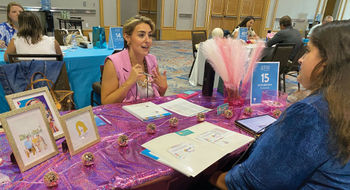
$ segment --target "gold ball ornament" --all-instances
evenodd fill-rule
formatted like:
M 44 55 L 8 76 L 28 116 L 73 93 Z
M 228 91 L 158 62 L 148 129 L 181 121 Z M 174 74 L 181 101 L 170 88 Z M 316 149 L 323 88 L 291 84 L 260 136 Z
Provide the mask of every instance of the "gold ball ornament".
M 171 127 L 176 127 L 178 124 L 178 119 L 175 117 L 173 117 L 169 119 L 170 128 Z
M 156 125 L 153 123 L 151 123 L 146 126 L 146 130 L 148 134 L 154 134 L 156 131 Z
M 47 173 L 44 176 L 44 182 L 47 187 L 53 187 L 58 185 L 58 183 L 59 177 L 57 173 L 53 171 L 51 171 Z
M 128 142 L 128 136 L 126 135 L 120 135 L 118 138 L 118 142 L 119 146 L 123 147 L 127 146 Z
M 83 165 L 88 166 L 89 166 L 93 165 L 95 160 L 94 156 L 91 152 L 87 152 L 83 154 L 81 158 Z

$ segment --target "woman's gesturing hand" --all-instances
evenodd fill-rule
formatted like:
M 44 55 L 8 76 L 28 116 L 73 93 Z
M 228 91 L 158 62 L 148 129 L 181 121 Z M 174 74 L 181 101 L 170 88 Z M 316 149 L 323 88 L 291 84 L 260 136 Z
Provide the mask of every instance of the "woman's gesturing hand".
M 164 95 L 166 90 L 167 90 L 168 84 L 167 86 L 167 82 L 166 71 L 164 71 L 162 75 L 159 71 L 158 65 L 157 68 L 152 72 L 153 78 L 154 83 L 159 87 L 159 93 L 162 95 Z
M 137 64 L 132 67 L 130 75 L 128 79 L 133 84 L 139 79 L 143 76 L 142 66 L 138 64 Z

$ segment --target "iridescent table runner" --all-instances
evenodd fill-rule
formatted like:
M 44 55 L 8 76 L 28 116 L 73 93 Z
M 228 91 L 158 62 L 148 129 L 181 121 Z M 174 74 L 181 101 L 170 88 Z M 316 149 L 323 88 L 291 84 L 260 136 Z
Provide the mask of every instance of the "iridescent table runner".
M 11 163 L 10 158 L 11 150 L 4 133 L 0 134 L 0 157 L 5 161 L 0 167 L 0 173 L 8 176 L 12 182 L 0 185 L 0 189 L 42 189 L 46 187 L 43 181 L 43 176 L 49 171 L 56 171 L 59 175 L 59 185 L 54 189 L 109 189 L 113 188 L 124 189 L 128 189 L 160 177 L 172 174 L 176 172 L 171 168 L 140 154 L 143 149 L 140 145 L 158 136 L 168 133 L 177 131 L 197 124 L 197 119 L 195 116 L 190 118 L 184 117 L 174 113 L 173 115 L 179 119 L 178 127 L 174 128 L 169 127 L 169 117 L 160 119 L 153 121 L 157 127 L 157 132 L 152 135 L 146 133 L 146 125 L 150 122 L 143 122 L 133 116 L 121 108 L 124 104 L 109 105 L 94 107 L 93 110 L 96 115 L 101 115 L 111 121 L 112 125 L 107 124 L 98 127 L 101 138 L 101 142 L 72 157 L 70 156 L 69 152 L 63 153 L 61 144 L 64 138 L 60 139 L 56 141 L 60 153 L 54 157 L 34 167 L 21 174 L 18 166 Z M 206 113 L 206 121 L 210 122 L 222 127 L 241 133 L 248 134 L 234 125 L 235 119 L 245 117 L 242 112 L 243 108 L 239 109 L 235 109 L 235 116 L 230 120 L 216 114 L 216 107 L 224 102 L 224 98 L 220 95 L 214 93 L 213 97 L 204 97 L 200 95 L 194 97 L 188 100 L 195 103 L 214 110 Z M 90 167 L 85 167 L 81 162 L 81 155 L 86 152 L 92 152 L 95 156 L 95 164 Z M 120 134 L 126 134 L 129 138 L 128 146 L 124 147 L 118 147 L 117 139 Z M 170 96 L 149 100 L 157 104 L 163 103 L 177 98 L 174 96 Z M 253 114 L 261 114 L 267 111 L 263 106 L 258 106 L 253 108 Z M 238 154 L 245 150 L 245 148 L 241 148 L 232 153 Z

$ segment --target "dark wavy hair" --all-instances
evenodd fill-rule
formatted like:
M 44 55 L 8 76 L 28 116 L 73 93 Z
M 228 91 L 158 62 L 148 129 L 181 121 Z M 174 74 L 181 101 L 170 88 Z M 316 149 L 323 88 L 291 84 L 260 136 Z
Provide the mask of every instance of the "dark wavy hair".
M 247 22 L 251 21 L 249 20 L 254 20 L 255 22 L 255 18 L 252 16 L 248 16 L 236 27 L 246 27 Z
M 29 11 L 25 11 L 21 13 L 18 18 L 19 28 L 19 32 L 18 30 L 17 36 L 22 37 L 24 37 L 28 43 L 30 43 L 30 39 L 32 44 L 35 44 L 41 40 L 42 35 L 42 31 L 43 31 L 41 23 L 39 17 L 33 13 Z
M 24 8 L 19 4 L 15 2 L 10 2 L 7 6 L 7 22 L 11 24 L 13 27 L 14 24 L 9 16 L 9 15 L 11 8 L 11 7 L 16 6 L 20 7 L 22 10 L 23 12 L 24 10 Z
M 350 39 L 350 20 L 345 21 L 335 21 L 321 25 L 320 27 L 317 27 L 311 35 L 310 41 L 314 46 L 318 48 L 321 59 L 320 63 L 318 63 L 311 74 L 312 88 L 311 90 L 324 89 L 325 97 L 329 106 L 329 117 L 331 126 L 330 129 L 330 141 L 331 149 L 337 153 L 337 156 L 344 165 L 350 160 L 350 87 Z

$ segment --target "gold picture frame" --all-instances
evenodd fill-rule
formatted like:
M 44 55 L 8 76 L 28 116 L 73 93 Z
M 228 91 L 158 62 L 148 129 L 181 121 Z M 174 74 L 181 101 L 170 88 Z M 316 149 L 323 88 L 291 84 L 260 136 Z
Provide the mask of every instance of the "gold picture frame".
M 21 172 L 23 172 L 52 157 L 58 154 L 58 149 L 47 119 L 45 119 L 45 107 L 41 104 L 36 104 L 4 113 L 0 115 L 0 120 L 2 124 L 11 148 L 18 165 Z
M 94 117 L 91 105 L 86 107 L 66 114 L 61 117 L 61 121 L 63 129 L 69 150 L 71 156 L 75 155 L 89 147 L 94 145 L 100 141 L 100 137 Z
M 62 125 L 60 122 L 60 115 L 58 111 L 51 95 L 49 92 L 47 87 L 43 87 L 35 89 L 21 92 L 5 96 L 6 99 L 12 111 L 13 110 L 20 108 L 40 102 L 43 104 L 46 112 L 46 117 L 49 121 L 49 125 L 53 133 L 54 139 L 58 139 L 64 136 L 64 131 L 63 133 Z

